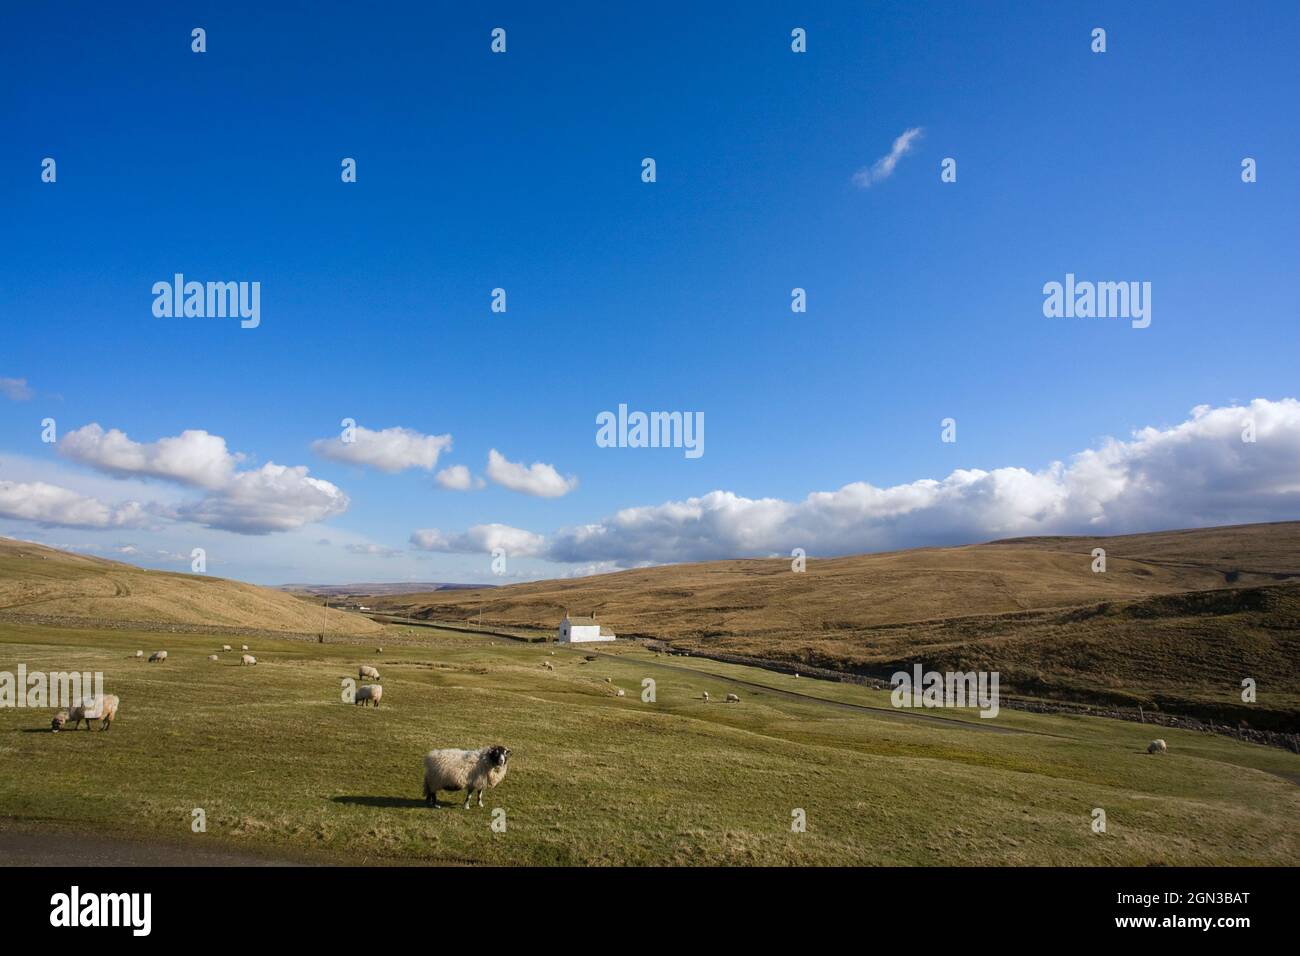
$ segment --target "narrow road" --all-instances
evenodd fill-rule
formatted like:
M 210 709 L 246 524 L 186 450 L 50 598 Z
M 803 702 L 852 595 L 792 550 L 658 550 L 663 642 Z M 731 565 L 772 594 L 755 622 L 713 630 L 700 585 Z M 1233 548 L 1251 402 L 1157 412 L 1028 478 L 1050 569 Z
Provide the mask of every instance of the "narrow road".
M 59 831 L 17 830 L 0 827 L 0 866 L 118 867 L 141 866 L 240 866 L 272 867 L 305 865 L 294 861 L 270 858 L 253 854 L 192 844 L 185 846 Z M 196 836 L 195 843 L 200 843 L 204 837 Z

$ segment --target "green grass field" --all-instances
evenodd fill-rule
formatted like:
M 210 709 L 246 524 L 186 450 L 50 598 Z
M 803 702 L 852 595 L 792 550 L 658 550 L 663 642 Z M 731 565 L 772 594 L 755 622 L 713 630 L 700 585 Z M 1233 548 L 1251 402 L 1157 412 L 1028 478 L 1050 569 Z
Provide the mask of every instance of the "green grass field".
M 995 721 L 939 710 L 952 724 L 898 717 L 883 692 L 694 659 L 655 658 L 635 645 L 619 645 L 588 664 L 579 651 L 427 628 L 392 627 L 378 640 L 348 645 L 248 638 L 259 666 L 238 667 L 238 650 L 213 664 L 205 658 L 229 638 L 0 625 L 0 670 L 99 670 L 123 705 L 112 732 L 48 732 L 51 710 L 0 708 L 0 817 L 12 828 L 87 831 L 162 843 L 226 848 L 310 861 L 382 864 L 1121 864 L 1298 864 L 1300 854 L 1300 756 L 1203 734 L 1093 718 L 1033 715 L 1004 709 Z M 480 809 L 431 809 L 420 799 L 421 757 L 429 748 L 493 744 L 512 748 L 509 774 Z M 379 711 L 342 703 L 339 683 L 363 662 L 379 667 L 386 691 Z M 878 715 L 757 691 L 733 679 L 878 709 Z M 167 648 L 166 664 L 136 662 L 131 653 Z M 1170 742 L 1168 756 L 1147 756 L 1144 745 L 1156 735 Z M 657 702 L 641 702 L 642 679 L 656 680 Z M 207 833 L 190 832 L 193 809 L 206 812 Z M 1091 831 L 1093 808 L 1107 812 L 1106 834 Z M 807 832 L 791 832 L 794 809 L 806 810 Z M 505 833 L 491 830 L 493 808 L 505 810 Z M 734 690 L 740 704 L 719 702 Z

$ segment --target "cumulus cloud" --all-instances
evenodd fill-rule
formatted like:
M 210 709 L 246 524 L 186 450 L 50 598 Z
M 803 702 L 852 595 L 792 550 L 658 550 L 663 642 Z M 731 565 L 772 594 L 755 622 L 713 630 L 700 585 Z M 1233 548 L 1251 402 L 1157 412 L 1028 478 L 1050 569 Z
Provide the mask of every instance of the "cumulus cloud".
M 1036 471 L 1018 467 L 956 470 L 941 479 L 924 478 L 886 488 L 859 481 L 832 491 L 813 492 L 800 501 L 745 497 L 723 490 L 653 506 L 626 508 L 599 522 L 561 530 L 545 541 L 537 535 L 533 554 L 556 562 L 625 566 L 791 553 L 794 547 L 825 556 L 932 545 L 951 545 L 1011 536 L 1051 534 L 1114 534 L 1163 529 L 1300 518 L 1300 402 L 1291 398 L 1218 408 L 1197 406 L 1185 422 L 1166 428 L 1144 427 L 1125 440 L 1110 439 L 1063 462 L 1053 462 Z M 459 536 L 436 533 L 440 543 L 456 542 Z M 1253 428 L 1255 441 L 1242 441 L 1246 428 Z
M 376 431 L 357 425 L 351 431 L 352 441 L 344 441 L 342 437 L 317 440 L 312 445 L 313 450 L 324 457 L 341 462 L 369 466 L 388 473 L 394 473 L 412 468 L 433 470 L 441 453 L 452 448 L 451 434 L 432 436 L 402 427 L 393 427 Z
M 853 183 L 861 188 L 867 188 L 890 177 L 899 161 L 912 150 L 914 142 L 921 136 L 923 131 L 920 127 L 913 127 L 906 130 L 895 139 L 889 153 L 875 161 L 871 166 L 859 168 L 852 176 Z
M 11 400 L 18 401 L 30 400 L 34 395 L 33 391 L 28 385 L 26 379 L 8 378 L 0 377 L 0 394 Z
M 546 544 L 543 536 L 499 523 L 473 526 L 465 532 L 445 533 L 437 529 L 416 530 L 410 537 L 411 543 L 417 550 L 447 553 L 490 553 L 500 547 L 511 557 L 532 557 L 541 555 Z
M 229 453 L 224 439 L 202 430 L 187 430 L 174 437 L 165 437 L 154 443 L 137 443 L 118 429 L 105 430 L 95 422 L 65 434 L 58 444 L 59 452 L 70 459 L 108 473 L 121 476 L 145 476 L 167 479 L 202 488 L 217 489 L 228 483 L 243 456 Z
M 529 466 L 509 461 L 495 449 L 489 451 L 487 474 L 494 483 L 511 490 L 540 497 L 560 497 L 575 489 L 578 483 L 576 476 L 562 477 L 552 465 L 536 462 Z
M 237 466 L 246 456 L 228 451 L 225 439 L 202 430 L 191 430 L 150 443 L 135 442 L 117 428 L 106 431 L 94 423 L 66 434 L 58 444 L 61 455 L 114 476 L 161 478 L 208 492 L 201 500 L 177 504 L 163 513 L 176 520 L 191 521 L 207 527 L 247 534 L 261 534 L 291 530 L 344 512 L 350 499 L 332 482 L 310 477 L 306 466 L 282 466 L 270 461 L 258 469 L 239 471 Z
M 484 481 L 480 478 L 475 478 L 465 465 L 454 465 L 444 469 L 436 474 L 435 479 L 442 487 L 451 490 L 466 491 L 484 487 Z
M 134 501 L 113 505 L 59 486 L 43 482 L 23 482 L 0 481 L 0 517 L 29 521 L 48 526 L 63 526 L 89 528 L 107 528 L 140 527 L 147 523 L 148 515 L 144 506 Z
M 290 530 L 343 513 L 348 508 L 349 499 L 338 487 L 327 481 L 310 477 L 306 466 L 283 466 L 269 462 L 258 470 L 238 473 L 223 487 L 199 501 L 182 505 L 175 511 L 178 517 L 209 527 L 245 534 L 262 534 Z

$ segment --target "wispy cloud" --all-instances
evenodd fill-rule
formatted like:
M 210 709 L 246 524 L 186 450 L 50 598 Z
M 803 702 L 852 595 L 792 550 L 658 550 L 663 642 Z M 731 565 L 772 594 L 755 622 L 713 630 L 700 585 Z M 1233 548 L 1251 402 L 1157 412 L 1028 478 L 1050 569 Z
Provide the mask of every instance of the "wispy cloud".
M 0 377 L 0 394 L 13 401 L 26 401 L 34 397 L 34 392 L 28 385 L 26 379 Z
M 921 137 L 923 130 L 919 127 L 913 127 L 906 130 L 895 139 L 889 153 L 875 161 L 871 166 L 859 168 L 852 176 L 853 183 L 861 188 L 867 188 L 890 177 L 900 160 L 912 150 L 914 142 Z

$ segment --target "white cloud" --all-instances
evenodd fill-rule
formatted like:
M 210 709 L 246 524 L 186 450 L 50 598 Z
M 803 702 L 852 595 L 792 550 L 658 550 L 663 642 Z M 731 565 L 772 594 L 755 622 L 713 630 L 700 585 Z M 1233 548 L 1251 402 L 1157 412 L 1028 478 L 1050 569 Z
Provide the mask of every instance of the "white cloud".
M 282 466 L 269 462 L 257 470 L 238 473 L 222 488 L 198 502 L 182 505 L 176 511 L 178 517 L 209 527 L 245 534 L 262 534 L 290 530 L 343 513 L 349 507 L 349 499 L 338 487 L 327 481 L 310 477 L 306 466 Z
M 923 131 L 920 127 L 914 127 L 906 130 L 895 139 L 889 153 L 879 159 L 869 167 L 862 167 L 853 174 L 852 179 L 853 183 L 861 188 L 867 188 L 890 177 L 901 158 L 910 152 L 915 141 L 921 136 Z
M 481 478 L 475 479 L 465 465 L 454 465 L 446 468 L 436 474 L 435 479 L 439 485 L 449 490 L 466 491 L 483 487 L 484 483 Z
M 503 548 L 508 557 L 531 557 L 540 555 L 546 542 L 541 535 L 505 525 L 496 523 L 475 526 L 462 533 L 445 533 L 435 529 L 417 530 L 410 535 L 411 544 L 418 550 L 448 553 L 490 553 L 497 548 Z
M 179 503 L 160 512 L 176 520 L 189 521 L 211 528 L 246 534 L 263 534 L 290 530 L 345 512 L 349 498 L 331 482 L 311 477 L 306 466 L 282 466 L 270 461 L 258 469 L 236 471 L 236 465 L 246 457 L 228 451 L 225 439 L 202 430 L 188 430 L 175 437 L 165 437 L 153 443 L 137 443 L 117 429 L 106 431 L 96 423 L 65 434 L 57 445 L 63 456 L 118 477 L 141 476 L 166 479 L 209 492 L 200 500 Z
M 25 401 L 30 399 L 34 396 L 34 392 L 28 385 L 26 379 L 8 378 L 0 377 L 0 394 L 11 400 L 18 401 Z
M 229 453 L 224 439 L 202 430 L 187 430 L 174 437 L 166 437 L 149 444 L 135 442 L 119 429 L 105 430 L 96 422 L 64 434 L 57 447 L 60 453 L 73 460 L 111 474 L 163 478 L 206 489 L 219 489 L 230 481 L 237 464 L 244 456 Z
M 65 488 L 43 482 L 20 482 L 0 481 L 0 517 L 29 521 L 44 525 L 95 528 L 140 527 L 148 521 L 148 514 L 141 504 L 133 501 L 112 505 Z
M 943 479 L 924 479 L 884 488 L 857 481 L 833 491 L 813 492 L 800 501 L 744 497 L 722 490 L 659 505 L 624 509 L 601 521 L 560 531 L 547 540 L 533 534 L 530 553 L 550 561 L 606 567 L 787 554 L 795 547 L 824 556 L 933 545 L 952 545 L 1012 536 L 1052 534 L 1115 534 L 1162 529 L 1296 519 L 1300 514 L 1300 402 L 1294 399 L 1254 401 L 1247 406 L 1193 408 L 1189 419 L 1173 427 L 1140 429 L 1128 441 L 1112 440 L 1036 471 L 1018 467 L 955 470 Z M 458 550 L 464 536 L 432 532 L 435 550 Z M 1241 435 L 1249 420 L 1254 422 L 1256 442 L 1244 442 Z
M 452 448 L 451 434 L 432 436 L 402 427 L 392 427 L 377 431 L 357 425 L 354 430 L 353 441 L 346 442 L 339 437 L 314 441 L 312 447 L 318 454 L 336 461 L 369 466 L 388 473 L 394 473 L 411 468 L 434 469 L 441 453 Z
M 388 557 L 397 557 L 405 554 L 402 550 L 370 543 L 351 543 L 344 546 L 350 554 L 369 556 Z
M 552 465 L 536 462 L 529 466 L 509 461 L 493 448 L 489 454 L 487 475 L 495 483 L 510 490 L 541 497 L 560 497 L 575 489 L 578 483 L 576 476 L 562 477 Z

